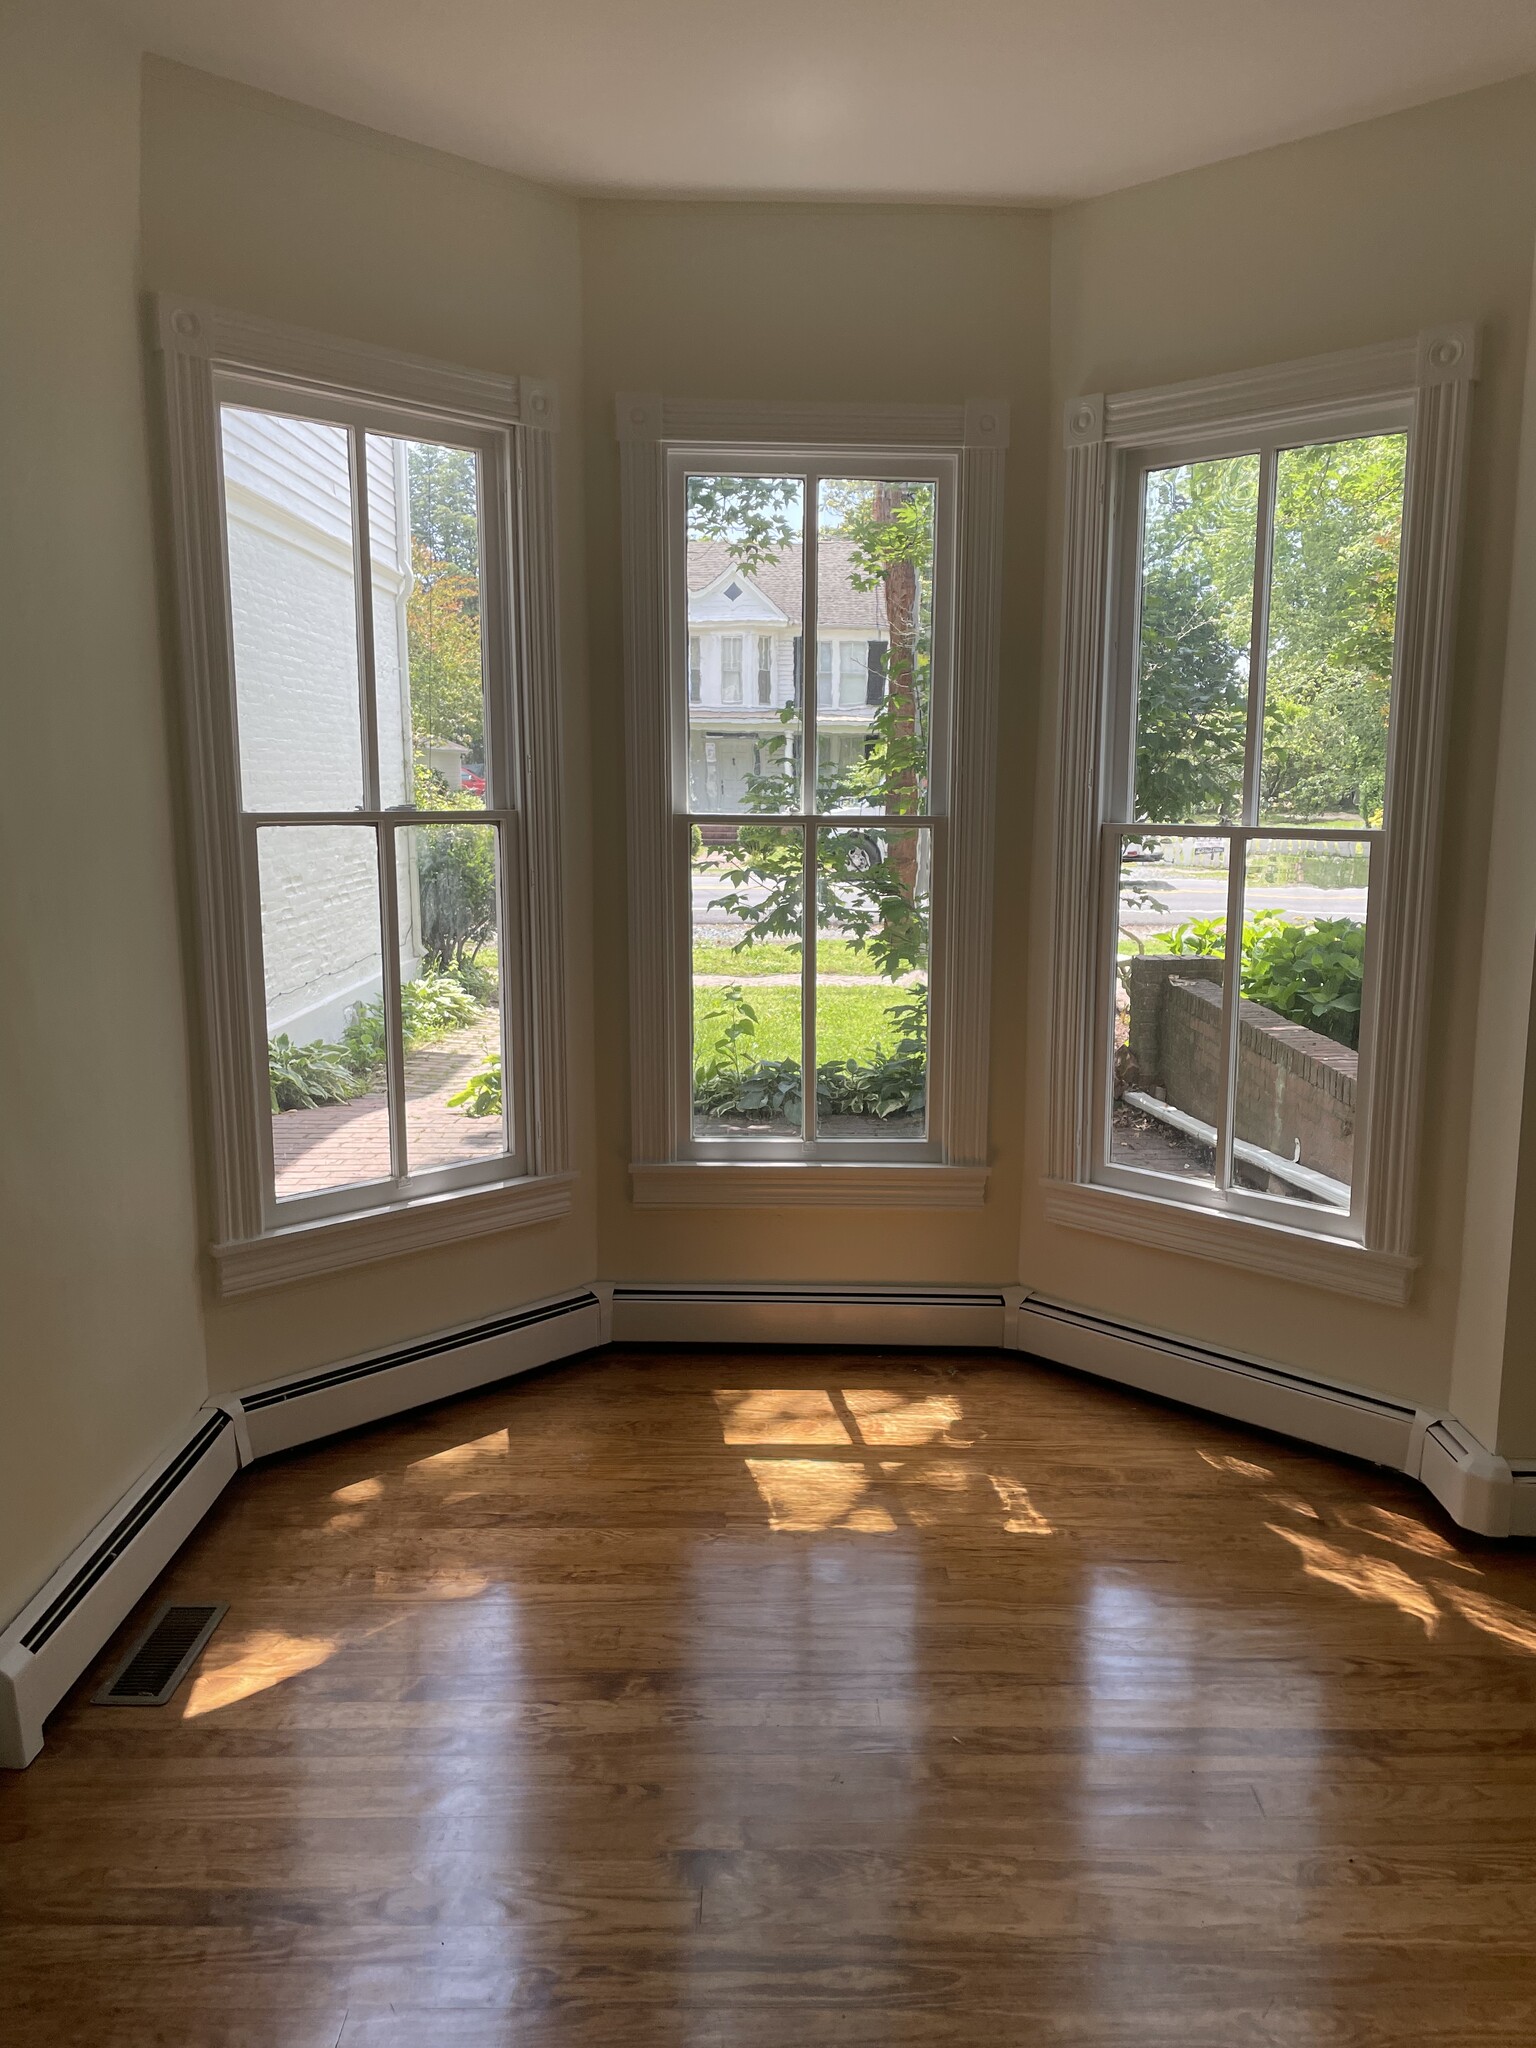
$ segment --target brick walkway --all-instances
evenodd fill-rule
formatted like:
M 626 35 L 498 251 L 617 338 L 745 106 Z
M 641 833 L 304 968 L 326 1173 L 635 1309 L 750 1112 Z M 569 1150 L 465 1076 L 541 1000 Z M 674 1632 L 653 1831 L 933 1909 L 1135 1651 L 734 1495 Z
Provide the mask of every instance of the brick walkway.
M 407 1150 L 411 1170 L 418 1171 L 495 1156 L 503 1149 L 503 1129 L 499 1118 L 472 1119 L 447 1104 L 499 1043 L 499 1019 L 491 1011 L 475 1024 L 410 1053 L 405 1061 Z M 381 1090 L 342 1103 L 280 1113 L 272 1119 L 276 1191 L 281 1199 L 388 1177 L 389 1143 L 387 1101 Z

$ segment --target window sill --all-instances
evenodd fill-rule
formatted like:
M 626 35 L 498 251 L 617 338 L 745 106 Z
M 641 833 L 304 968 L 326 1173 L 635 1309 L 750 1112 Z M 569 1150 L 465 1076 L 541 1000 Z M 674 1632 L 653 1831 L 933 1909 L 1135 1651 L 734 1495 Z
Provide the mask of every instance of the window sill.
M 1400 1306 L 1409 1299 L 1415 1259 L 1245 1217 L 1215 1213 L 1120 1190 L 1059 1181 L 1045 1182 L 1045 1213 L 1047 1221 L 1277 1276 L 1296 1283 Z
M 219 1295 L 227 1298 L 460 1240 L 555 1219 L 571 1210 L 574 1174 L 520 1178 L 413 1200 L 393 1207 L 343 1214 L 278 1228 L 257 1239 L 211 1246 Z
M 739 1207 L 812 1207 L 936 1209 L 979 1208 L 985 1203 L 987 1167 L 905 1162 L 833 1163 L 801 1160 L 781 1162 L 697 1161 L 630 1164 L 633 1201 L 636 1206 L 666 1208 Z

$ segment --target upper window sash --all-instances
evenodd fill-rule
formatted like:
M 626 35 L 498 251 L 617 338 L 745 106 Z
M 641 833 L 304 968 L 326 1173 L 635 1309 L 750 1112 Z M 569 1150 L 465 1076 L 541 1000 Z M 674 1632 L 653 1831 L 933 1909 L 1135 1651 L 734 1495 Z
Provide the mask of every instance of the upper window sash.
M 671 745 L 671 796 L 677 814 L 707 817 L 691 800 L 688 719 L 690 694 L 675 687 L 682 647 L 698 634 L 688 619 L 686 488 L 689 475 L 798 479 L 803 482 L 804 613 L 797 630 L 803 654 L 798 694 L 803 791 L 799 815 L 882 815 L 874 807 L 854 813 L 822 811 L 815 793 L 817 712 L 840 711 L 838 645 L 818 631 L 817 550 L 804 536 L 815 527 L 818 488 L 825 482 L 894 480 L 934 486 L 934 577 L 930 664 L 930 728 L 926 802 L 916 811 L 887 813 L 910 822 L 943 815 L 949 803 L 948 780 L 952 745 L 956 510 L 960 457 L 894 446 L 881 452 L 808 450 L 769 455 L 749 447 L 678 445 L 666 450 L 666 663 L 661 688 Z M 868 639 L 885 637 L 871 628 Z

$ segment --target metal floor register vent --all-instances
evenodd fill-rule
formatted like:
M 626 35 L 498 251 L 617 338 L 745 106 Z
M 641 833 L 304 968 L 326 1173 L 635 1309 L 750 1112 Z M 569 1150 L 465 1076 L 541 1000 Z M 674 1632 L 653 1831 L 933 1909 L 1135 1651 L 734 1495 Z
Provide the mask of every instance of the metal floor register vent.
M 156 1706 L 168 1703 L 228 1608 L 228 1602 L 212 1604 L 165 1604 L 128 1653 L 110 1682 L 93 1696 L 94 1705 Z

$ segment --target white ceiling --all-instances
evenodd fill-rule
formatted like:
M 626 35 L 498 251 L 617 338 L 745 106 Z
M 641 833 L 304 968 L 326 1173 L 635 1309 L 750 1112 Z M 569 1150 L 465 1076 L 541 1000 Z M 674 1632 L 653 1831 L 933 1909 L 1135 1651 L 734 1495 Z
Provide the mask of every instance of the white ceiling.
M 484 163 L 588 191 L 685 195 L 967 199 L 1051 202 L 1119 187 L 1536 69 L 1536 4 L 1531 0 L 174 0 L 97 0 L 156 52 Z

